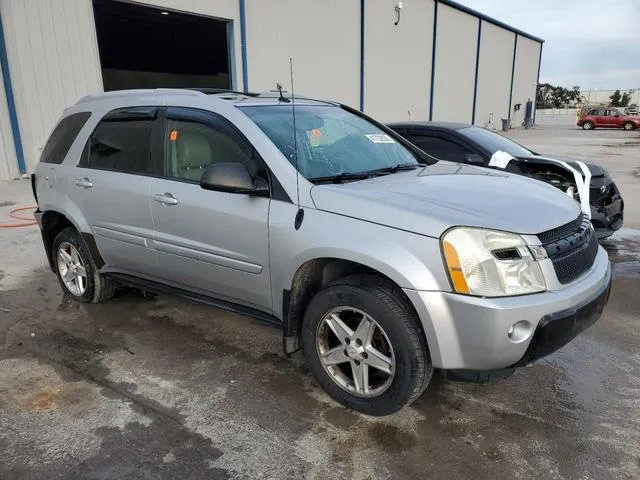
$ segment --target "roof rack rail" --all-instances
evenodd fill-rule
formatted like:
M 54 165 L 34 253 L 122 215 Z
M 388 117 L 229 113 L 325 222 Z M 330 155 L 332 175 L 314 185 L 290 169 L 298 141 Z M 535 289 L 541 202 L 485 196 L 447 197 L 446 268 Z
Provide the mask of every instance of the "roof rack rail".
M 79 104 L 95 100 L 99 100 L 105 98 L 114 98 L 145 95 L 194 95 L 201 96 L 203 93 L 189 89 L 169 88 L 157 88 L 155 89 L 140 89 L 118 90 L 87 95 L 79 99 L 76 103 Z
M 259 96 L 259 93 L 249 92 L 245 92 L 228 89 L 214 88 L 204 87 L 198 88 L 200 87 L 190 87 L 185 89 L 200 92 L 208 95 L 211 94 L 229 94 L 242 95 L 251 97 L 255 97 Z

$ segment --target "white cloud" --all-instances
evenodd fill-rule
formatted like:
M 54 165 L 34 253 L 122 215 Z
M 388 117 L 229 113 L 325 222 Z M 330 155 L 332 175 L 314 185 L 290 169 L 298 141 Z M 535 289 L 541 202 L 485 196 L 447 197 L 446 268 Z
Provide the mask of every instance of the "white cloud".
M 637 33 L 640 22 L 640 1 L 636 0 L 561 0 L 458 0 L 463 4 L 530 34 L 544 39 L 541 80 L 566 86 L 579 85 L 584 88 L 640 88 L 640 38 Z

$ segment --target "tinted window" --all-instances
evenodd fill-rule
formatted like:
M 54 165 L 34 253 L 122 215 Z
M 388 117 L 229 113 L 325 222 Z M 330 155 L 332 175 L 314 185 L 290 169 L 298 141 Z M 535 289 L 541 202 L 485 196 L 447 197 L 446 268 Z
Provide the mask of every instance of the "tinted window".
M 473 153 L 469 148 L 448 140 L 441 138 L 422 135 L 407 135 L 407 139 L 427 153 L 441 159 L 453 161 L 463 161 L 466 155 Z
M 468 127 L 457 130 L 457 132 L 477 144 L 492 155 L 499 150 L 507 153 L 515 157 L 523 156 L 528 157 L 534 155 L 531 151 L 527 149 L 515 142 L 503 136 L 483 128 L 475 127 Z
M 157 173 L 154 167 L 152 137 L 153 129 L 156 122 L 152 115 L 136 114 L 134 109 L 129 109 L 133 113 L 128 117 L 122 114 L 111 112 L 100 122 L 94 131 L 85 150 L 80 166 L 91 168 L 110 170 L 131 173 L 150 174 Z
M 591 115 L 597 115 L 597 110 L 595 109 L 593 109 L 589 111 L 588 114 Z
M 166 176 L 195 181 L 199 181 L 202 174 L 207 167 L 215 163 L 234 162 L 242 162 L 252 174 L 256 174 L 256 165 L 252 158 L 252 150 L 226 122 L 212 116 L 205 121 L 180 120 L 168 119 L 168 146 L 166 150 L 165 169 Z
M 60 121 L 53 131 L 42 152 L 41 161 L 45 163 L 61 164 L 66 156 L 77 135 L 91 115 L 89 112 L 82 112 L 67 116 Z
M 619 112 L 616 110 L 608 110 L 607 112 L 607 116 L 615 117 L 619 115 Z
M 306 178 L 311 179 L 343 173 L 360 173 L 401 164 L 418 164 L 416 155 L 367 119 L 360 117 L 337 106 L 315 105 L 296 105 L 295 130 L 291 106 L 290 105 L 241 107 L 243 111 L 256 123 L 282 153 Z

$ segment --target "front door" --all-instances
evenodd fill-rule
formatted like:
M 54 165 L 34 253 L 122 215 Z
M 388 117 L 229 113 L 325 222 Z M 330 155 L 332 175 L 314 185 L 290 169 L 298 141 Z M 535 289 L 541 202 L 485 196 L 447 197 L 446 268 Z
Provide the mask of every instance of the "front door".
M 78 167 L 72 170 L 72 176 L 69 180 L 69 195 L 90 225 L 99 250 L 105 262 L 105 270 L 115 270 L 142 276 L 154 276 L 157 266 L 157 255 L 152 245 L 154 231 L 149 201 L 150 175 L 155 174 L 157 157 L 153 147 L 160 122 L 158 118 L 158 106 L 117 109 L 106 114 L 98 124 L 84 149 Z
M 228 121 L 208 111 L 179 107 L 169 107 L 165 123 L 164 178 L 153 178 L 151 185 L 151 207 L 155 229 L 154 243 L 158 253 L 160 273 L 163 281 L 204 294 L 267 311 L 272 309 L 269 266 L 268 216 L 270 199 L 242 194 L 203 190 L 199 184 L 200 176 L 209 165 L 220 162 L 243 162 L 252 175 L 266 175 L 266 171 L 250 144 L 235 129 Z

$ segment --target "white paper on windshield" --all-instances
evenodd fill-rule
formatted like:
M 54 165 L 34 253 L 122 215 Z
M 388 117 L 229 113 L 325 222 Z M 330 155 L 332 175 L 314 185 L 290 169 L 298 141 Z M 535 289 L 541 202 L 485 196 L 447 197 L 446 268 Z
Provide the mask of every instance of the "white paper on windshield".
M 396 143 L 391 137 L 385 134 L 366 134 L 365 136 L 371 141 L 374 143 L 381 143 L 385 144 Z
M 511 160 L 516 160 L 513 156 L 506 152 L 498 150 L 492 156 L 487 166 L 494 167 L 504 169 L 508 164 Z

